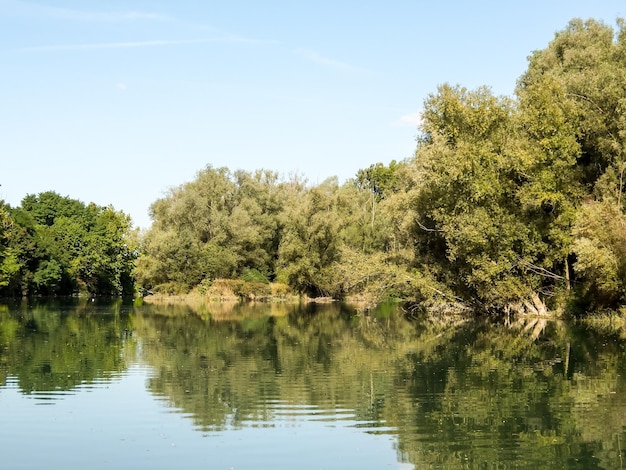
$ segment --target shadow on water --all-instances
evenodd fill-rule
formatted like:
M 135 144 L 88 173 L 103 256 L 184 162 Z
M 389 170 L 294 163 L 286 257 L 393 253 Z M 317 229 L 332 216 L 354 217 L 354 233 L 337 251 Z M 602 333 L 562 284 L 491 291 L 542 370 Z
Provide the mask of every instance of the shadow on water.
M 618 335 L 601 334 L 582 325 L 531 319 L 505 326 L 483 321 L 419 317 L 410 319 L 389 305 L 365 314 L 343 304 L 317 305 L 204 305 L 200 308 L 184 305 L 135 305 L 124 303 L 76 302 L 72 304 L 37 302 L 0 308 L 0 384 L 15 383 L 22 393 L 49 399 L 71 399 L 72 392 L 86 383 L 96 383 L 120 376 L 133 363 L 151 367 L 147 388 L 189 418 L 200 432 L 223 432 L 250 427 L 269 427 L 296 420 L 340 422 L 366 433 L 390 435 L 395 439 L 398 459 L 421 468 L 527 467 L 550 468 L 619 468 L 623 466 L 626 417 L 626 341 Z

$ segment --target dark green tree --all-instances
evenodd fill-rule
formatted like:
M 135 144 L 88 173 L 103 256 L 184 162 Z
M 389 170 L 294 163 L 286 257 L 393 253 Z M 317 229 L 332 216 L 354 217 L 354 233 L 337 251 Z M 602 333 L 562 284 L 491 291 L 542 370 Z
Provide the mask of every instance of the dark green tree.
M 136 251 L 131 235 L 132 229 L 130 217 L 109 207 L 101 207 L 94 204 L 86 205 L 79 201 L 49 191 L 38 195 L 29 195 L 24 198 L 22 207 L 12 208 L 3 207 L 0 216 L 2 220 L 2 230 L 0 255 L 2 278 L 0 282 L 0 294 L 8 296 L 35 295 L 69 295 L 81 292 L 96 295 L 115 295 L 134 294 L 133 268 Z

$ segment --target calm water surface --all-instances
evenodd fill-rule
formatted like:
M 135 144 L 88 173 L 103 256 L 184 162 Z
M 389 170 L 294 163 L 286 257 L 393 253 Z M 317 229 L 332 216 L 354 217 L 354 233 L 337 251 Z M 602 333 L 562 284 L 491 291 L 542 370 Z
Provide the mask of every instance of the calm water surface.
M 626 437 L 625 335 L 598 331 L 567 323 L 530 320 L 509 325 L 496 325 L 485 322 L 444 322 L 408 317 L 388 307 L 365 315 L 345 306 L 177 306 L 42 302 L 0 306 L 0 469 L 138 468 L 143 469 L 248 469 L 577 468 L 624 468 Z

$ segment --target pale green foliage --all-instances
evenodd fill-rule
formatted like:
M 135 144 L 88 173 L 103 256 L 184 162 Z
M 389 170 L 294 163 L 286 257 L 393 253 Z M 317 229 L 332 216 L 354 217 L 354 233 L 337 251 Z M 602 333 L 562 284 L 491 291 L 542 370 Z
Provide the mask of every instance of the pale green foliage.
M 574 267 L 579 277 L 582 287 L 584 297 L 591 305 L 602 305 L 611 304 L 622 300 L 626 292 L 626 216 L 611 203 L 586 203 L 579 212 L 573 231 L 574 238 L 573 251 L 577 257 L 577 261 Z
M 373 303 L 378 303 L 389 298 L 406 299 L 416 299 L 425 293 L 420 290 L 420 276 L 407 270 L 406 267 L 393 261 L 388 254 L 380 251 L 372 253 L 366 253 L 344 245 L 340 251 L 341 257 L 340 261 L 334 264 L 332 269 L 331 278 L 338 291 L 345 295 L 356 294 L 364 296 L 366 301 Z M 432 292 L 426 294 L 431 297 Z
M 0 288 L 9 286 L 13 280 L 18 275 L 21 268 L 21 265 L 15 253 L 8 249 L 3 251 L 2 257 L 2 261 L 0 265 Z
M 585 182 L 592 183 L 611 165 L 617 165 L 624 160 L 624 143 L 626 120 L 623 111 L 626 105 L 626 65 L 624 61 L 626 42 L 622 21 L 617 32 L 603 23 L 593 20 L 572 20 L 564 31 L 560 32 L 545 50 L 537 51 L 531 56 L 528 70 L 520 79 L 518 93 L 523 97 L 530 90 L 544 87 L 549 83 L 551 88 L 558 88 L 558 93 L 546 98 L 552 101 L 551 109 L 560 109 L 567 121 L 564 125 L 571 127 L 582 152 L 578 160 Z M 547 124 L 555 123 L 552 118 Z
M 375 196 L 379 200 L 383 199 L 388 196 L 399 191 L 402 183 L 400 172 L 401 165 L 393 159 L 387 167 L 381 163 L 372 164 L 368 168 L 359 170 L 355 179 L 355 186 L 360 189 L 365 189 L 371 191 Z
M 576 288 L 588 304 L 596 306 L 615 305 L 625 294 L 620 252 L 624 233 L 620 227 L 623 216 L 623 196 L 626 156 L 624 145 L 626 134 L 626 40 L 623 21 L 618 21 L 618 31 L 596 20 L 572 20 L 564 31 L 559 32 L 545 50 L 537 51 L 531 56 L 528 70 L 520 79 L 518 89 L 523 127 L 529 135 L 528 144 L 531 165 L 527 167 L 531 175 L 521 194 L 521 201 L 529 210 L 542 211 L 551 224 L 547 239 L 557 259 L 573 255 Z
M 343 186 L 332 178 L 312 187 L 298 179 L 279 181 L 276 174 L 261 170 L 253 173 L 206 167 L 194 181 L 174 189 L 151 207 L 155 223 L 143 240 L 145 254 L 138 262 L 137 276 L 145 287 L 173 283 L 188 288 L 204 280 L 256 272 L 266 279 L 283 281 L 298 292 L 339 297 L 364 292 L 380 298 L 386 293 L 406 298 L 462 301 L 487 311 L 511 311 L 512 305 L 541 307 L 542 298 L 562 299 L 571 287 L 588 302 L 601 307 L 621 302 L 626 294 L 622 222 L 624 211 L 624 178 L 626 170 L 626 32 L 620 20 L 616 31 L 601 22 L 574 20 L 545 48 L 530 55 L 528 69 L 518 82 L 515 98 L 494 96 L 486 86 L 473 90 L 444 84 L 425 100 L 416 156 L 410 161 L 372 164 Z M 43 220 L 49 215 L 44 212 L 34 215 Z
M 514 109 L 510 100 L 493 96 L 487 89 L 482 88 L 473 92 L 462 88 L 445 85 L 425 103 L 423 135 L 415 157 L 416 183 L 414 202 L 417 218 L 414 231 L 417 243 L 417 258 L 423 265 L 434 264 L 439 266 L 440 278 L 447 284 L 453 286 L 457 294 L 480 305 L 493 306 L 503 305 L 529 293 L 536 285 L 537 280 L 524 274 L 518 260 L 523 259 L 534 262 L 541 245 L 537 229 L 528 225 L 516 199 L 518 188 L 516 167 L 520 167 L 513 115 Z
M 340 186 L 335 177 L 311 188 L 284 186 L 289 189 L 281 217 L 283 227 L 278 258 L 278 279 L 289 284 L 294 290 L 312 295 L 328 295 L 338 297 L 354 294 L 366 294 L 369 298 L 380 299 L 390 295 L 412 299 L 412 290 L 407 282 L 411 277 L 408 273 L 413 256 L 410 246 L 412 241 L 406 220 L 411 214 L 401 197 L 404 193 L 400 190 L 408 181 L 405 170 L 405 164 L 392 163 L 388 168 L 380 163 L 369 168 L 367 185 L 354 180 Z M 377 179 L 380 174 L 384 175 L 385 181 L 394 183 L 384 185 L 385 190 L 381 192 L 376 189 L 384 187 Z
M 555 293 L 570 284 L 570 266 L 573 262 L 574 285 L 586 301 L 595 305 L 613 305 L 626 295 L 622 263 L 625 232 L 622 228 L 624 177 L 626 170 L 626 35 L 623 22 L 618 22 L 618 32 L 598 21 L 573 20 L 544 50 L 534 52 L 530 59 L 528 71 L 520 78 L 516 92 L 518 101 L 495 97 L 485 87 L 473 91 L 445 85 L 427 99 L 424 107 L 422 132 L 415 158 L 414 208 L 416 212 L 416 256 L 419 266 L 431 268 L 436 278 L 452 288 L 458 295 L 489 308 L 501 308 L 539 293 Z
M 411 184 L 407 162 L 398 163 L 394 159 L 388 166 L 378 163 L 358 172 L 353 185 L 344 185 L 341 189 L 341 197 L 346 201 L 342 204 L 343 210 L 343 216 L 346 221 L 345 227 L 342 233 L 342 239 L 348 246 L 369 253 L 381 252 L 398 256 L 410 243 L 410 236 L 403 223 L 410 215 L 410 210 L 403 199 L 406 190 Z
M 188 290 L 206 278 L 210 280 L 221 277 L 237 277 L 245 269 L 255 269 L 267 276 L 274 272 L 280 229 L 278 215 L 282 209 L 283 197 L 276 173 L 262 170 L 251 173 L 243 171 L 232 173 L 226 168 L 215 168 L 208 166 L 197 174 L 196 179 L 179 187 L 172 189 L 166 197 L 155 202 L 152 206 L 153 227 L 143 236 L 143 250 L 146 255 L 139 259 L 136 275 L 141 285 L 146 288 L 172 282 L 178 284 L 182 290 Z
M 282 217 L 284 227 L 278 253 L 278 279 L 283 280 L 298 291 L 316 295 L 335 295 L 339 293 L 331 275 L 332 264 L 339 259 L 339 234 L 343 222 L 339 216 L 338 197 L 339 186 L 336 178 L 330 178 L 319 185 L 303 192 L 292 192 L 286 204 Z

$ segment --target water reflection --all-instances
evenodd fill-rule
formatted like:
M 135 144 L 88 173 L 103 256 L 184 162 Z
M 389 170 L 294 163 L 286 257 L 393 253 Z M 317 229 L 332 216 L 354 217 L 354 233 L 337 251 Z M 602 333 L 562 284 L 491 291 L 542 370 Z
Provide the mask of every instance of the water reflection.
M 470 468 L 486 466 L 557 468 L 622 468 L 626 434 L 625 339 L 563 322 L 526 321 L 504 326 L 481 322 L 410 318 L 388 308 L 365 315 L 343 305 L 258 305 L 248 310 L 242 305 L 168 305 L 82 304 L 70 305 L 41 304 L 0 309 L 0 402 L 3 390 L 16 390 L 39 403 L 53 403 L 128 380 L 128 370 L 141 366 L 145 389 L 177 415 L 189 419 L 200 436 L 224 436 L 245 430 L 298 429 L 319 425 L 327 429 L 350 429 L 357 433 L 387 437 L 395 441 L 396 460 L 421 468 Z
M 126 358 L 121 352 L 125 350 L 125 344 L 131 335 L 132 327 L 130 316 L 113 315 L 114 306 L 99 307 L 91 304 L 88 310 L 83 303 L 74 305 L 58 303 L 50 305 L 21 305 L 19 309 L 3 309 L 0 313 L 0 383 L 6 382 L 9 375 L 13 377 L 22 392 L 42 400 L 53 400 L 78 387 L 85 387 L 116 376 L 126 368 Z M 94 314 L 100 307 L 103 314 Z

